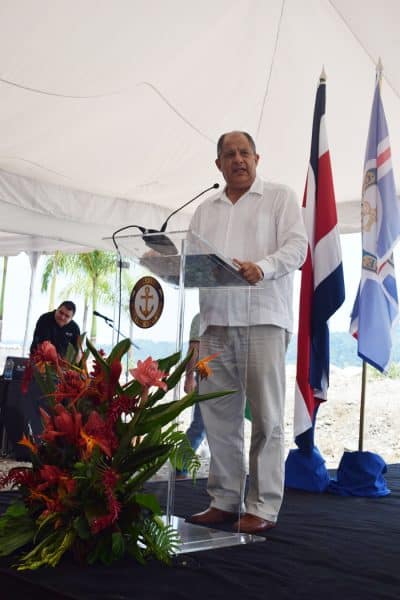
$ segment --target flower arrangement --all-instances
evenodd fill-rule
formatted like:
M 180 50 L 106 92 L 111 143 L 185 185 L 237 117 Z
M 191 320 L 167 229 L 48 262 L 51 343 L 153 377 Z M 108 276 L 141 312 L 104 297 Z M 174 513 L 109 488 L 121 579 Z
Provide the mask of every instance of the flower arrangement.
M 211 395 L 200 395 L 195 391 L 177 400 L 161 402 L 167 392 L 177 386 L 191 355 L 181 361 L 179 352 L 157 362 L 148 357 L 129 372 L 133 378 L 121 386 L 122 358 L 130 346 L 130 340 L 123 340 L 106 356 L 87 341 L 87 349 L 78 362 L 72 357 L 72 346 L 65 359 L 60 357 L 51 343 L 43 341 L 32 358 L 27 376 L 34 374 L 48 402 L 48 410 L 42 410 L 43 431 L 37 440 L 25 435 L 20 443 L 29 448 L 32 465 L 13 468 L 0 479 L 0 488 L 11 485 L 19 490 L 19 497 L 0 518 L 0 557 L 24 550 L 18 558 L 17 569 L 22 570 L 57 565 L 64 553 L 69 551 L 82 562 L 90 564 L 100 561 L 106 564 L 128 555 L 143 563 L 151 556 L 168 563 L 179 545 L 178 533 L 163 521 L 161 508 L 155 496 L 144 491 L 144 485 L 169 458 L 174 467 L 188 469 L 194 477 L 200 465 L 184 433 L 179 431 L 176 418 L 183 410 L 197 402 L 229 393 L 221 392 Z M 200 377 L 210 376 L 209 357 L 196 364 Z M 93 370 L 88 372 L 88 359 L 91 352 L 93 359 Z

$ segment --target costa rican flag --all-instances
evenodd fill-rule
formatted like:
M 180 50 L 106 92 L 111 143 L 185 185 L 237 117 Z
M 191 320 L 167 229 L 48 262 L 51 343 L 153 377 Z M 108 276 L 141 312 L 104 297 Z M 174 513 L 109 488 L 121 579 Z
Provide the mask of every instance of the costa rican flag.
M 382 372 L 386 372 L 389 366 L 392 346 L 392 330 L 398 318 L 398 299 L 393 256 L 393 249 L 400 236 L 400 202 L 396 194 L 394 178 L 391 161 L 391 153 L 389 135 L 380 90 L 382 68 L 379 65 L 370 121 L 364 168 L 361 209 L 362 253 L 362 266 L 361 279 L 351 317 L 350 331 L 358 341 L 358 356 L 363 360 Z
M 310 159 L 303 201 L 303 216 L 308 236 L 308 251 L 306 261 L 302 268 L 297 353 L 294 426 L 295 441 L 300 450 L 312 451 L 314 444 L 314 426 L 318 405 L 327 398 L 327 391 L 329 384 L 329 332 L 328 321 L 344 301 L 345 294 L 340 242 L 340 238 L 337 225 L 337 216 L 330 157 L 325 125 L 325 115 L 326 93 L 325 76 L 321 76 L 315 102 Z

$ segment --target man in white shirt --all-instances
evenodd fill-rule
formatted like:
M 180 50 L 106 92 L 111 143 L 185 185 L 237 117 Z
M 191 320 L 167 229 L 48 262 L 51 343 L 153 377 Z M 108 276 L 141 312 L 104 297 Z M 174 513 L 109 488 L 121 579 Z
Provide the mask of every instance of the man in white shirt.
M 220 353 L 212 363 L 213 376 L 200 384 L 201 394 L 221 388 L 238 390 L 234 394 L 200 403 L 211 454 L 208 490 L 211 500 L 209 509 L 188 518 L 191 523 L 207 525 L 235 521 L 234 528 L 244 533 L 255 533 L 267 530 L 275 525 L 282 501 L 284 484 L 284 433 L 285 355 L 292 328 L 292 298 L 293 274 L 304 262 L 307 250 L 307 239 L 297 199 L 293 191 L 286 186 L 264 182 L 255 174 L 259 159 L 253 139 L 248 133 L 235 131 L 221 136 L 218 142 L 216 164 L 227 182 L 224 190 L 202 203 L 193 216 L 190 229 L 225 256 L 233 260 L 250 287 L 225 290 L 209 290 L 200 293 L 200 355 Z M 246 399 L 253 418 L 249 462 L 249 484 L 247 496 L 244 500 L 246 473 L 244 463 L 244 410 Z

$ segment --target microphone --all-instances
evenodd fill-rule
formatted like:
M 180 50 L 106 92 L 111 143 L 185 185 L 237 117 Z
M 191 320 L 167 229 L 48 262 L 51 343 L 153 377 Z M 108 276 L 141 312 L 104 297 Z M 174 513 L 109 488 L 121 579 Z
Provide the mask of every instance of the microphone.
M 111 319 L 95 310 L 93 311 L 93 315 L 100 317 L 107 321 L 113 322 L 113 319 Z
M 174 243 L 164 233 L 166 230 L 167 224 L 171 217 L 204 194 L 213 189 L 218 189 L 220 184 L 216 183 L 207 188 L 185 203 L 172 212 L 167 218 L 161 227 L 159 231 L 152 229 L 147 229 L 143 230 L 143 228 L 139 227 L 143 234 L 142 238 L 146 244 L 146 245 L 162 254 L 178 254 L 178 251 Z
M 117 230 L 112 235 L 112 239 L 115 247 L 118 252 L 120 251 L 116 242 L 116 236 L 117 234 L 130 228 L 136 228 L 141 231 L 143 240 L 147 246 L 161 254 L 168 255 L 174 255 L 178 254 L 178 250 L 175 245 L 168 236 L 164 234 L 167 224 L 171 217 L 204 194 L 213 189 L 219 189 L 219 183 L 214 183 L 213 185 L 205 189 L 172 212 L 167 218 L 159 230 L 147 228 L 134 224 L 125 226 Z
M 220 184 L 216 183 L 201 192 L 171 213 L 161 227 L 160 232 L 165 232 L 167 224 L 170 218 L 195 200 L 207 192 L 213 189 L 218 189 Z

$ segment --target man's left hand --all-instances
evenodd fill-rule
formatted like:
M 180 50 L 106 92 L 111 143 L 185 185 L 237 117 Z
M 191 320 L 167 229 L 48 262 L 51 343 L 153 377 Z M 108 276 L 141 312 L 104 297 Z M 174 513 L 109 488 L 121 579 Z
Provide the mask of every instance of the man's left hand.
M 264 275 L 260 267 L 255 263 L 248 261 L 241 261 L 235 258 L 233 260 L 234 264 L 239 267 L 239 271 L 247 281 L 251 284 L 255 284 L 263 279 Z

